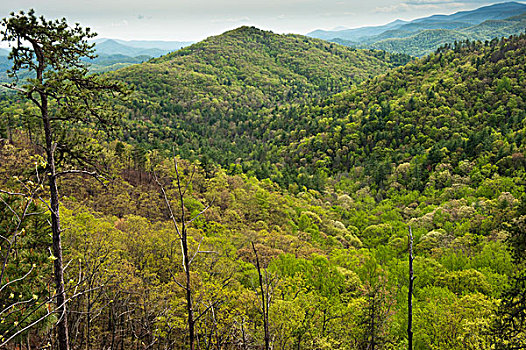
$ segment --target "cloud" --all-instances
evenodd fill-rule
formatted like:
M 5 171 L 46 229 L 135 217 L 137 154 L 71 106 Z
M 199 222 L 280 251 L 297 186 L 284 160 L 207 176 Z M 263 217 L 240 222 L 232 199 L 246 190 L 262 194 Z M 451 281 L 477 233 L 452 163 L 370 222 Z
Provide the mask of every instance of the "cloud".
M 427 9 L 431 10 L 438 9 L 441 7 L 439 6 L 434 4 L 418 5 L 411 4 L 404 2 L 403 3 L 395 4 L 390 6 L 382 7 L 376 7 L 375 10 L 376 13 L 406 12 L 410 12 L 416 9 Z
M 121 20 L 123 21 L 116 22 L 112 22 L 111 25 L 113 27 L 127 27 L 129 23 L 128 22 L 127 20 Z
M 152 16 L 147 16 L 140 14 L 138 16 L 137 14 L 137 19 L 140 20 L 145 20 L 143 19 L 149 20 L 153 18 Z
M 403 2 L 409 5 L 420 6 L 424 6 L 429 4 L 432 5 L 443 5 L 448 6 L 452 5 L 457 6 L 461 6 L 475 4 L 485 4 L 491 2 L 491 0 L 464 0 L 460 1 L 456 0 L 411 0 L 409 1 Z
M 410 12 L 422 10 L 430 10 L 435 11 L 443 9 L 448 9 L 457 8 L 470 5 L 474 3 L 478 3 L 482 4 L 487 3 L 487 0 L 467 0 L 460 2 L 457 0 L 412 0 L 384 7 L 376 7 L 375 10 L 376 13 L 406 12 Z
M 235 23 L 251 21 L 249 17 L 239 17 L 237 18 L 223 18 L 215 19 L 211 20 L 211 23 Z

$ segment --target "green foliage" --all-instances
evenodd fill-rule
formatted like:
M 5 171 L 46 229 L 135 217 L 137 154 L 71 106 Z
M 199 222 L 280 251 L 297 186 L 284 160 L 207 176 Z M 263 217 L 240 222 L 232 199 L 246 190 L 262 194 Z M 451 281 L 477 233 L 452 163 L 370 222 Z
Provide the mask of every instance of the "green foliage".
M 69 302 L 74 343 L 95 348 L 141 348 L 150 343 L 162 348 L 181 348 L 187 341 L 184 276 L 177 234 L 173 231 L 171 217 L 180 218 L 182 209 L 190 218 L 207 208 L 188 230 L 190 251 L 196 252 L 191 273 L 197 332 L 201 348 L 259 348 L 263 342 L 260 289 L 251 242 L 257 247 L 269 304 L 270 331 L 274 348 L 340 349 L 403 348 L 407 345 L 407 224 L 412 226 L 415 242 L 414 328 L 416 349 L 490 349 L 500 341 L 503 348 L 524 339 L 523 325 L 501 315 L 516 310 L 523 316 L 524 210 L 524 66 L 526 39 L 522 37 L 444 48 L 426 58 L 391 71 L 320 102 L 322 95 L 344 88 L 339 79 L 353 71 L 354 64 L 334 71 L 335 89 L 322 85 L 333 79 L 317 71 L 317 64 L 297 52 L 310 51 L 336 65 L 343 59 L 381 62 L 367 54 L 296 36 L 279 36 L 249 28 L 241 28 L 143 65 L 114 73 L 137 82 L 139 93 L 129 102 L 130 116 L 124 138 L 131 140 L 131 131 L 141 129 L 134 143 L 108 138 L 93 125 L 60 130 L 63 138 L 80 137 L 98 156 L 93 162 L 110 174 L 104 184 L 88 178 L 60 178 L 68 262 L 67 287 L 86 291 Z M 0 150 L 0 186 L 16 189 L 14 177 L 25 178 L 34 171 L 30 155 L 42 151 L 36 145 L 42 136 L 33 130 L 32 110 L 8 97 L 3 100 L 1 136 L 6 138 Z M 174 213 L 168 213 L 156 182 L 161 181 L 170 200 L 178 191 L 170 176 L 176 157 L 187 198 L 184 207 L 173 201 Z M 498 322 L 520 326 L 495 338 L 490 331 Z M 21 264 L 44 257 L 45 243 L 37 250 L 20 256 Z M 26 292 L 41 287 L 41 278 L 18 286 Z M 1 207 L 1 228 L 11 226 L 7 207 Z M 176 155 L 165 150 L 165 142 L 175 135 Z M 78 146 L 60 158 L 68 161 L 84 149 Z M 198 162 L 184 158 L 197 158 L 209 144 L 215 144 Z M 43 233 L 35 228 L 29 238 Z M 285 82 L 279 80 L 288 75 L 295 79 Z
M 280 35 L 250 27 L 241 27 L 139 65 L 131 66 L 108 75 L 136 86 L 136 94 L 127 106 L 129 111 L 123 137 L 129 142 L 140 143 L 149 149 L 154 148 L 171 149 L 175 143 L 177 153 L 188 159 L 208 159 L 221 165 L 232 173 L 247 172 L 260 178 L 270 178 L 281 183 L 290 183 L 285 174 L 280 174 L 281 165 L 269 163 L 268 155 L 277 149 L 274 144 L 288 144 L 289 134 L 296 126 L 289 121 L 294 118 L 296 105 L 314 101 L 345 89 L 372 76 L 386 72 L 389 68 L 406 63 L 409 59 L 377 51 L 357 50 L 298 35 Z M 286 104 L 293 104 L 292 110 L 281 108 Z
M 365 33 L 366 28 L 361 28 L 354 31 L 364 31 L 363 36 L 353 37 L 350 41 L 347 35 L 353 31 L 333 32 L 323 33 L 322 37 L 331 41 L 350 47 L 383 50 L 390 52 L 420 57 L 430 54 L 441 46 L 460 43 L 469 40 L 489 41 L 495 38 L 506 37 L 523 33 L 526 23 L 525 7 L 521 4 L 512 2 L 497 4 L 466 12 L 461 12 L 447 16 L 439 16 L 442 18 L 430 17 L 396 25 L 390 24 L 383 26 L 377 27 L 375 33 Z M 317 36 L 316 31 L 310 34 Z
M 47 287 L 51 282 L 51 278 L 53 258 L 47 249 L 50 244 L 50 230 L 47 224 L 48 217 L 42 214 L 29 216 L 25 216 L 25 212 L 35 214 L 43 211 L 43 207 L 38 205 L 28 198 L 7 196 L 0 193 L 0 230 L 1 234 L 0 249 L 1 264 L 0 269 L 0 343 L 3 343 L 10 338 L 14 341 L 40 333 L 50 328 L 55 318 L 46 316 L 53 298 Z M 38 332 L 33 329 L 24 330 L 35 322 L 38 326 Z M 16 338 L 11 338 L 17 334 Z

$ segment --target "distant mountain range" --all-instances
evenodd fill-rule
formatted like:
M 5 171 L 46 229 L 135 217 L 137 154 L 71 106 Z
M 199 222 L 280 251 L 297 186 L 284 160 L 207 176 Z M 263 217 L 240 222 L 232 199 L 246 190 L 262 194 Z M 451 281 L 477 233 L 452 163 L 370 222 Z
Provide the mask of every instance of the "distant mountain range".
M 321 30 L 316 30 L 307 34 L 307 36 L 325 40 L 331 40 L 337 38 L 354 42 L 358 42 L 372 36 L 378 35 L 388 30 L 395 29 L 409 22 L 407 22 L 399 19 L 385 25 L 379 26 L 369 26 L 353 29 L 333 30 L 329 31 Z
M 136 40 L 128 41 L 116 39 L 101 38 L 93 41 L 96 45 L 95 48 L 98 55 L 96 59 L 87 61 L 91 64 L 90 70 L 94 72 L 104 72 L 119 69 L 130 65 L 144 62 L 152 58 L 159 57 L 173 51 L 176 51 L 193 43 L 191 42 L 169 41 L 156 41 Z
M 306 35 L 352 47 L 378 49 L 418 56 L 422 56 L 447 43 L 453 43 L 454 41 L 477 40 L 485 41 L 498 37 L 507 36 L 524 32 L 526 28 L 526 4 L 514 2 L 506 2 L 483 7 L 470 11 L 463 11 L 448 15 L 435 15 L 410 21 L 397 20 L 385 25 L 333 31 L 316 30 Z
M 162 56 L 170 52 L 175 51 L 193 43 L 191 42 L 169 41 L 152 41 L 138 40 L 128 41 L 116 39 L 100 38 L 90 42 L 97 44 L 95 47 L 98 57 L 92 60 L 85 60 L 90 66 L 92 72 L 100 73 L 119 69 L 130 65 L 144 62 L 150 59 Z M 10 68 L 13 63 L 7 59 L 10 50 L 5 48 L 0 48 L 0 81 L 8 81 L 6 70 Z
M 12 64 L 12 62 L 8 60 L 8 55 L 10 51 L 9 50 L 4 48 L 0 48 L 0 82 L 6 82 L 7 80 L 7 70 L 11 68 Z
M 165 41 L 155 41 L 137 40 L 129 41 L 114 39 L 101 38 L 93 41 L 96 45 L 96 50 L 99 55 L 114 55 L 116 54 L 130 56 L 145 56 L 158 57 L 191 44 L 194 42 Z

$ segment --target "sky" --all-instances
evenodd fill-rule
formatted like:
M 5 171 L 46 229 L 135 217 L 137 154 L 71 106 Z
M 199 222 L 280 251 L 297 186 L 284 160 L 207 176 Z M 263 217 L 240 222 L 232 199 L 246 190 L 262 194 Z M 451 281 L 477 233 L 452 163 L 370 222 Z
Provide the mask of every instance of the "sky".
M 216 35 L 243 25 L 249 25 L 279 33 L 292 33 L 305 34 L 316 29 L 333 29 L 339 27 L 353 28 L 369 25 L 382 25 L 397 19 L 409 20 L 434 14 L 448 14 L 464 10 L 469 10 L 500 1 L 470 0 L 458 1 L 450 0 L 295 0 L 141 0 L 0 0 L 0 17 L 6 17 L 10 12 L 35 8 L 37 15 L 43 15 L 48 19 L 66 17 L 69 23 L 79 23 L 96 31 L 100 38 L 114 38 L 128 40 L 156 40 L 199 41 L 211 35 Z

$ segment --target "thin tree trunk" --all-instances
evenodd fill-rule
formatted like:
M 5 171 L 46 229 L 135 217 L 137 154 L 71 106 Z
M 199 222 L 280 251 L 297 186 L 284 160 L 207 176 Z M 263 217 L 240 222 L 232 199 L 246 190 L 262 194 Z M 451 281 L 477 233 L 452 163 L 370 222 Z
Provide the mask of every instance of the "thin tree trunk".
M 264 328 L 264 332 L 265 350 L 270 350 L 270 340 L 268 322 L 268 307 L 266 294 L 264 290 L 263 283 L 263 278 L 261 272 L 259 260 L 258 256 L 257 251 L 253 242 L 251 242 L 253 250 L 255 254 L 256 260 L 256 265 L 258 273 L 261 292 L 262 305 L 262 309 Z
M 194 332 L 195 323 L 193 317 L 193 311 L 190 274 L 190 263 L 188 255 L 187 232 L 185 223 L 183 217 L 182 226 L 182 237 L 181 241 L 182 245 L 184 260 L 183 258 L 184 263 L 186 282 L 185 289 L 186 287 L 186 297 L 187 305 L 188 321 L 190 350 L 194 350 L 195 335 Z M 182 196 L 180 201 L 183 202 Z M 183 206 L 183 213 L 184 211 L 184 204 Z
M 414 280 L 413 269 L 413 259 L 414 261 L 413 252 L 413 239 L 411 227 L 409 225 L 409 248 L 408 246 L 409 254 L 409 280 L 408 303 L 408 330 L 407 328 L 408 334 L 408 349 L 410 350 L 414 349 L 412 344 L 413 340 L 412 317 L 412 304 L 413 284 Z
M 376 326 L 375 323 L 376 312 L 375 308 L 376 304 L 375 295 L 373 295 L 373 302 L 371 314 L 371 349 L 374 350 L 375 350 L 376 346 L 375 327 Z
M 66 298 L 64 284 L 64 280 L 63 261 L 61 239 L 60 216 L 59 207 L 60 205 L 55 166 L 54 151 L 55 146 L 52 140 L 52 131 L 48 114 L 47 101 L 47 96 L 42 93 L 41 98 L 42 103 L 41 108 L 45 134 L 46 144 L 46 151 L 49 175 L 48 173 L 50 196 L 51 219 L 52 237 L 52 248 L 54 259 L 54 275 L 56 294 L 56 303 L 59 320 L 57 325 L 58 329 L 58 334 L 59 350 L 69 350 L 68 324 L 67 317 Z
M 181 233 L 180 238 L 183 257 L 183 262 L 186 280 L 185 282 L 187 309 L 187 319 L 189 335 L 189 350 L 195 350 L 195 322 L 193 312 L 192 294 L 191 285 L 190 262 L 188 246 L 185 209 L 184 202 L 184 194 L 182 190 L 177 164 L 174 159 L 175 165 L 174 163 L 177 180 L 177 186 L 179 194 L 181 213 Z M 173 224 L 177 226 L 175 222 Z
M 185 287 L 184 285 L 185 292 L 187 315 L 187 320 L 189 336 L 189 350 L 195 350 L 195 322 L 193 312 L 193 307 L 191 283 L 191 276 L 190 269 L 191 261 L 189 255 L 185 210 L 184 199 L 184 195 L 186 191 L 182 189 L 180 176 L 177 164 L 174 157 L 174 167 L 175 169 L 181 214 L 180 218 L 181 224 L 181 231 L 175 220 L 175 217 L 163 187 L 156 177 L 156 181 L 161 188 L 165 201 L 166 205 L 170 212 L 170 216 L 172 220 L 180 241 L 181 246 L 181 250 L 183 257 L 182 262 L 185 275 Z
M 86 350 L 91 350 L 91 293 L 88 289 L 87 298 L 87 308 L 86 333 Z M 91 290 L 91 280 L 90 283 L 89 287 Z
M 241 327 L 242 335 L 243 345 L 243 349 L 246 350 L 247 348 L 246 340 L 246 336 L 244 326 L 244 318 L 242 318 Z

